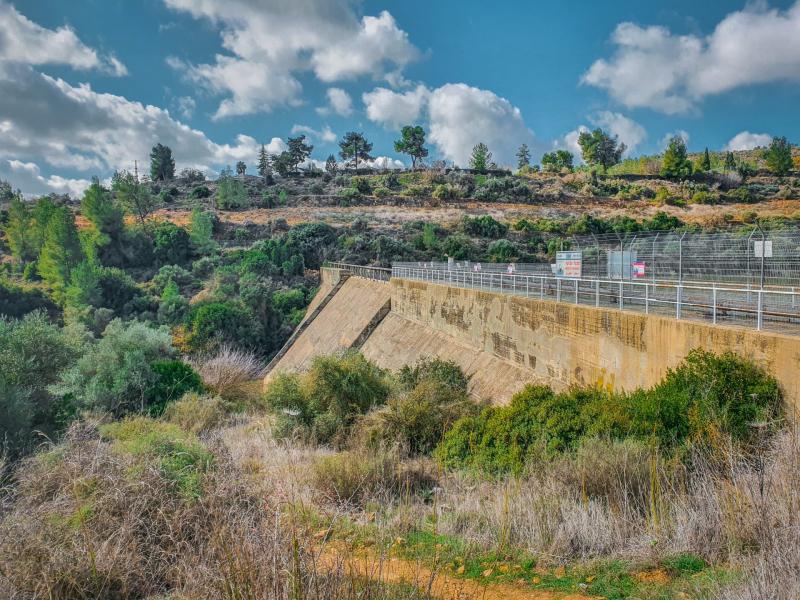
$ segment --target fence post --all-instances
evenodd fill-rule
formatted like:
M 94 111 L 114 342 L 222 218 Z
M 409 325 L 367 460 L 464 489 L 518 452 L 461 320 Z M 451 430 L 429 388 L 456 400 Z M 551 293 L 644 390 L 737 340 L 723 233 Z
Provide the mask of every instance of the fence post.
M 682 287 L 680 283 L 676 288 L 676 319 L 680 320 L 681 316 L 681 311 L 682 291 Z
M 561 298 L 561 278 L 557 279 L 556 294 L 556 298 L 557 302 L 560 302 Z
M 712 300 L 713 304 L 712 313 L 712 323 L 715 324 L 717 323 L 717 293 L 716 284 L 713 284 L 712 291 Z
M 600 280 L 598 279 L 596 280 L 595 281 L 595 307 L 599 307 L 600 305 Z
M 530 277 L 528 276 L 526 276 L 526 298 L 530 296 Z
M 619 284 L 619 309 L 622 310 L 624 309 L 624 289 L 623 285 L 624 285 L 623 281 L 621 280 Z
M 645 282 L 645 310 L 646 314 L 649 314 L 649 284 Z
M 575 305 L 579 304 L 579 279 L 575 279 Z
M 763 321 L 763 289 L 758 290 L 757 319 L 757 329 L 760 330 L 762 329 Z
M 544 276 L 541 276 L 540 279 L 540 299 L 544 299 Z

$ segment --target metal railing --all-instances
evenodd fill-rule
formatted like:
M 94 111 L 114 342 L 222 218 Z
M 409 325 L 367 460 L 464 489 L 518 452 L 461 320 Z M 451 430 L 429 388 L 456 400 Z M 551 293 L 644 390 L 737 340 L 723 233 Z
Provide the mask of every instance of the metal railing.
M 527 265 L 515 265 L 515 273 L 511 274 L 487 270 L 474 270 L 395 264 L 391 270 L 392 277 L 421 280 L 445 285 L 583 305 L 633 311 L 675 318 L 706 321 L 713 324 L 736 325 L 763 330 L 770 330 L 800 335 L 800 298 L 794 289 L 754 289 L 726 284 L 591 278 L 572 279 L 525 272 Z
M 391 269 L 385 268 L 359 265 L 337 262 L 326 262 L 323 266 L 325 267 L 339 269 L 348 272 L 351 276 L 355 276 L 370 279 L 381 281 L 389 281 L 391 274 Z

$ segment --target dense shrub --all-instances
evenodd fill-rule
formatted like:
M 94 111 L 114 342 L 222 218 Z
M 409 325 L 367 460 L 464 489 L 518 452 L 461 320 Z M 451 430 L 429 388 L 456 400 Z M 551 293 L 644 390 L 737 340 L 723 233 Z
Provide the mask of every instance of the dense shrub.
M 0 444 L 13 456 L 28 449 L 33 440 L 32 432 L 37 429 L 51 435 L 65 425 L 64 420 L 68 415 L 63 414 L 66 403 L 50 394 L 48 386 L 56 382 L 61 372 L 72 364 L 80 353 L 82 339 L 79 331 L 65 330 L 51 323 L 43 312 L 28 313 L 22 320 L 7 320 L 0 318 Z
M 188 392 L 203 392 L 203 383 L 199 375 L 187 364 L 179 360 L 158 360 L 150 364 L 153 375 L 153 381 L 144 393 L 148 413 L 152 416 L 160 416 L 169 404 L 178 400 Z
M 232 301 L 225 302 L 208 302 L 192 306 L 186 319 L 187 339 L 188 350 L 195 352 L 201 351 L 206 352 L 212 351 L 222 346 L 234 344 L 244 348 L 256 349 L 259 340 L 263 334 L 263 328 L 251 311 L 240 302 Z
M 423 358 L 413 365 L 404 365 L 397 374 L 398 383 L 404 391 L 410 391 L 422 383 L 432 381 L 443 385 L 457 392 L 466 393 L 470 379 L 457 363 L 436 358 Z
M 63 373 L 59 382 L 51 389 L 57 394 L 74 397 L 80 407 L 91 410 L 107 411 L 115 415 L 147 410 L 147 390 L 160 379 L 151 366 L 156 362 L 169 358 L 174 354 L 169 331 L 165 328 L 155 329 L 139 322 L 125 323 L 115 318 L 105 330 L 102 339 L 90 345 L 74 365 Z
M 499 238 L 505 235 L 508 230 L 508 226 L 499 222 L 489 215 L 484 215 L 472 218 L 467 216 L 463 218 L 461 225 L 464 232 L 469 235 L 490 238 Z
M 265 392 L 265 401 L 278 415 L 276 434 L 280 437 L 299 435 L 320 443 L 344 444 L 357 417 L 386 402 L 390 389 L 383 372 L 360 354 L 355 352 L 337 356 L 320 356 L 315 358 L 309 371 L 301 376 L 280 374 L 273 379 Z
M 695 349 L 676 370 L 670 370 L 661 383 L 649 389 L 626 394 L 615 394 L 596 389 L 578 389 L 558 394 L 544 386 L 528 386 L 513 397 L 508 406 L 487 408 L 478 417 L 468 417 L 456 422 L 437 449 L 437 456 L 445 466 L 474 468 L 494 472 L 521 472 L 530 458 L 555 454 L 576 448 L 584 438 L 600 436 L 622 439 L 629 437 L 656 441 L 663 451 L 697 443 L 713 449 L 724 443 L 726 435 L 741 443 L 748 443 L 755 434 L 752 423 L 774 423 L 781 407 L 781 393 L 775 380 L 758 367 L 732 354 L 718 355 Z
M 190 197 L 193 199 L 202 199 L 207 198 L 211 196 L 211 192 L 207 186 L 202 185 L 194 187 L 190 193 Z
M 157 262 L 162 265 L 171 264 L 182 264 L 186 263 L 191 253 L 191 245 L 189 233 L 185 229 L 170 222 L 162 222 L 154 229 L 154 257 Z

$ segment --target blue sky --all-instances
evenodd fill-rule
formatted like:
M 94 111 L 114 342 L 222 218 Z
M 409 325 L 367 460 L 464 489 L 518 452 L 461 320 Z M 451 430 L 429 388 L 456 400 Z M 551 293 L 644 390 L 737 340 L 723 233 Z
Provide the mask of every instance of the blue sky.
M 660 152 L 668 135 L 684 135 L 691 149 L 754 147 L 776 134 L 800 140 L 800 1 L 706 2 L 675 0 L 668 2 L 451 2 L 315 0 L 91 0 L 58 3 L 42 0 L 0 1 L 0 176 L 31 194 L 51 191 L 79 193 L 93 174 L 106 179 L 115 168 L 132 168 L 133 160 L 146 161 L 148 148 L 158 140 L 173 147 L 178 165 L 214 170 L 242 159 L 251 166 L 261 142 L 277 153 L 285 136 L 305 131 L 315 146 L 313 158 L 322 161 L 337 150 L 336 140 L 347 130 L 362 130 L 374 144 L 374 155 L 396 165 L 392 145 L 400 125 L 413 122 L 426 126 L 433 156 L 463 165 L 473 144 L 486 141 L 499 163 L 512 164 L 515 147 L 525 141 L 537 155 L 556 146 L 573 149 L 580 128 L 600 126 L 619 135 L 634 155 Z

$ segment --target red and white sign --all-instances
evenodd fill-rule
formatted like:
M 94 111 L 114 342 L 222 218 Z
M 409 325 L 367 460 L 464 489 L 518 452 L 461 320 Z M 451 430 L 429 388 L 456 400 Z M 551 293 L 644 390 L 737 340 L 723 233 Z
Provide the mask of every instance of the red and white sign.
M 631 270 L 633 278 L 641 278 L 645 277 L 645 262 L 641 261 L 636 261 L 632 263 L 632 270 Z

